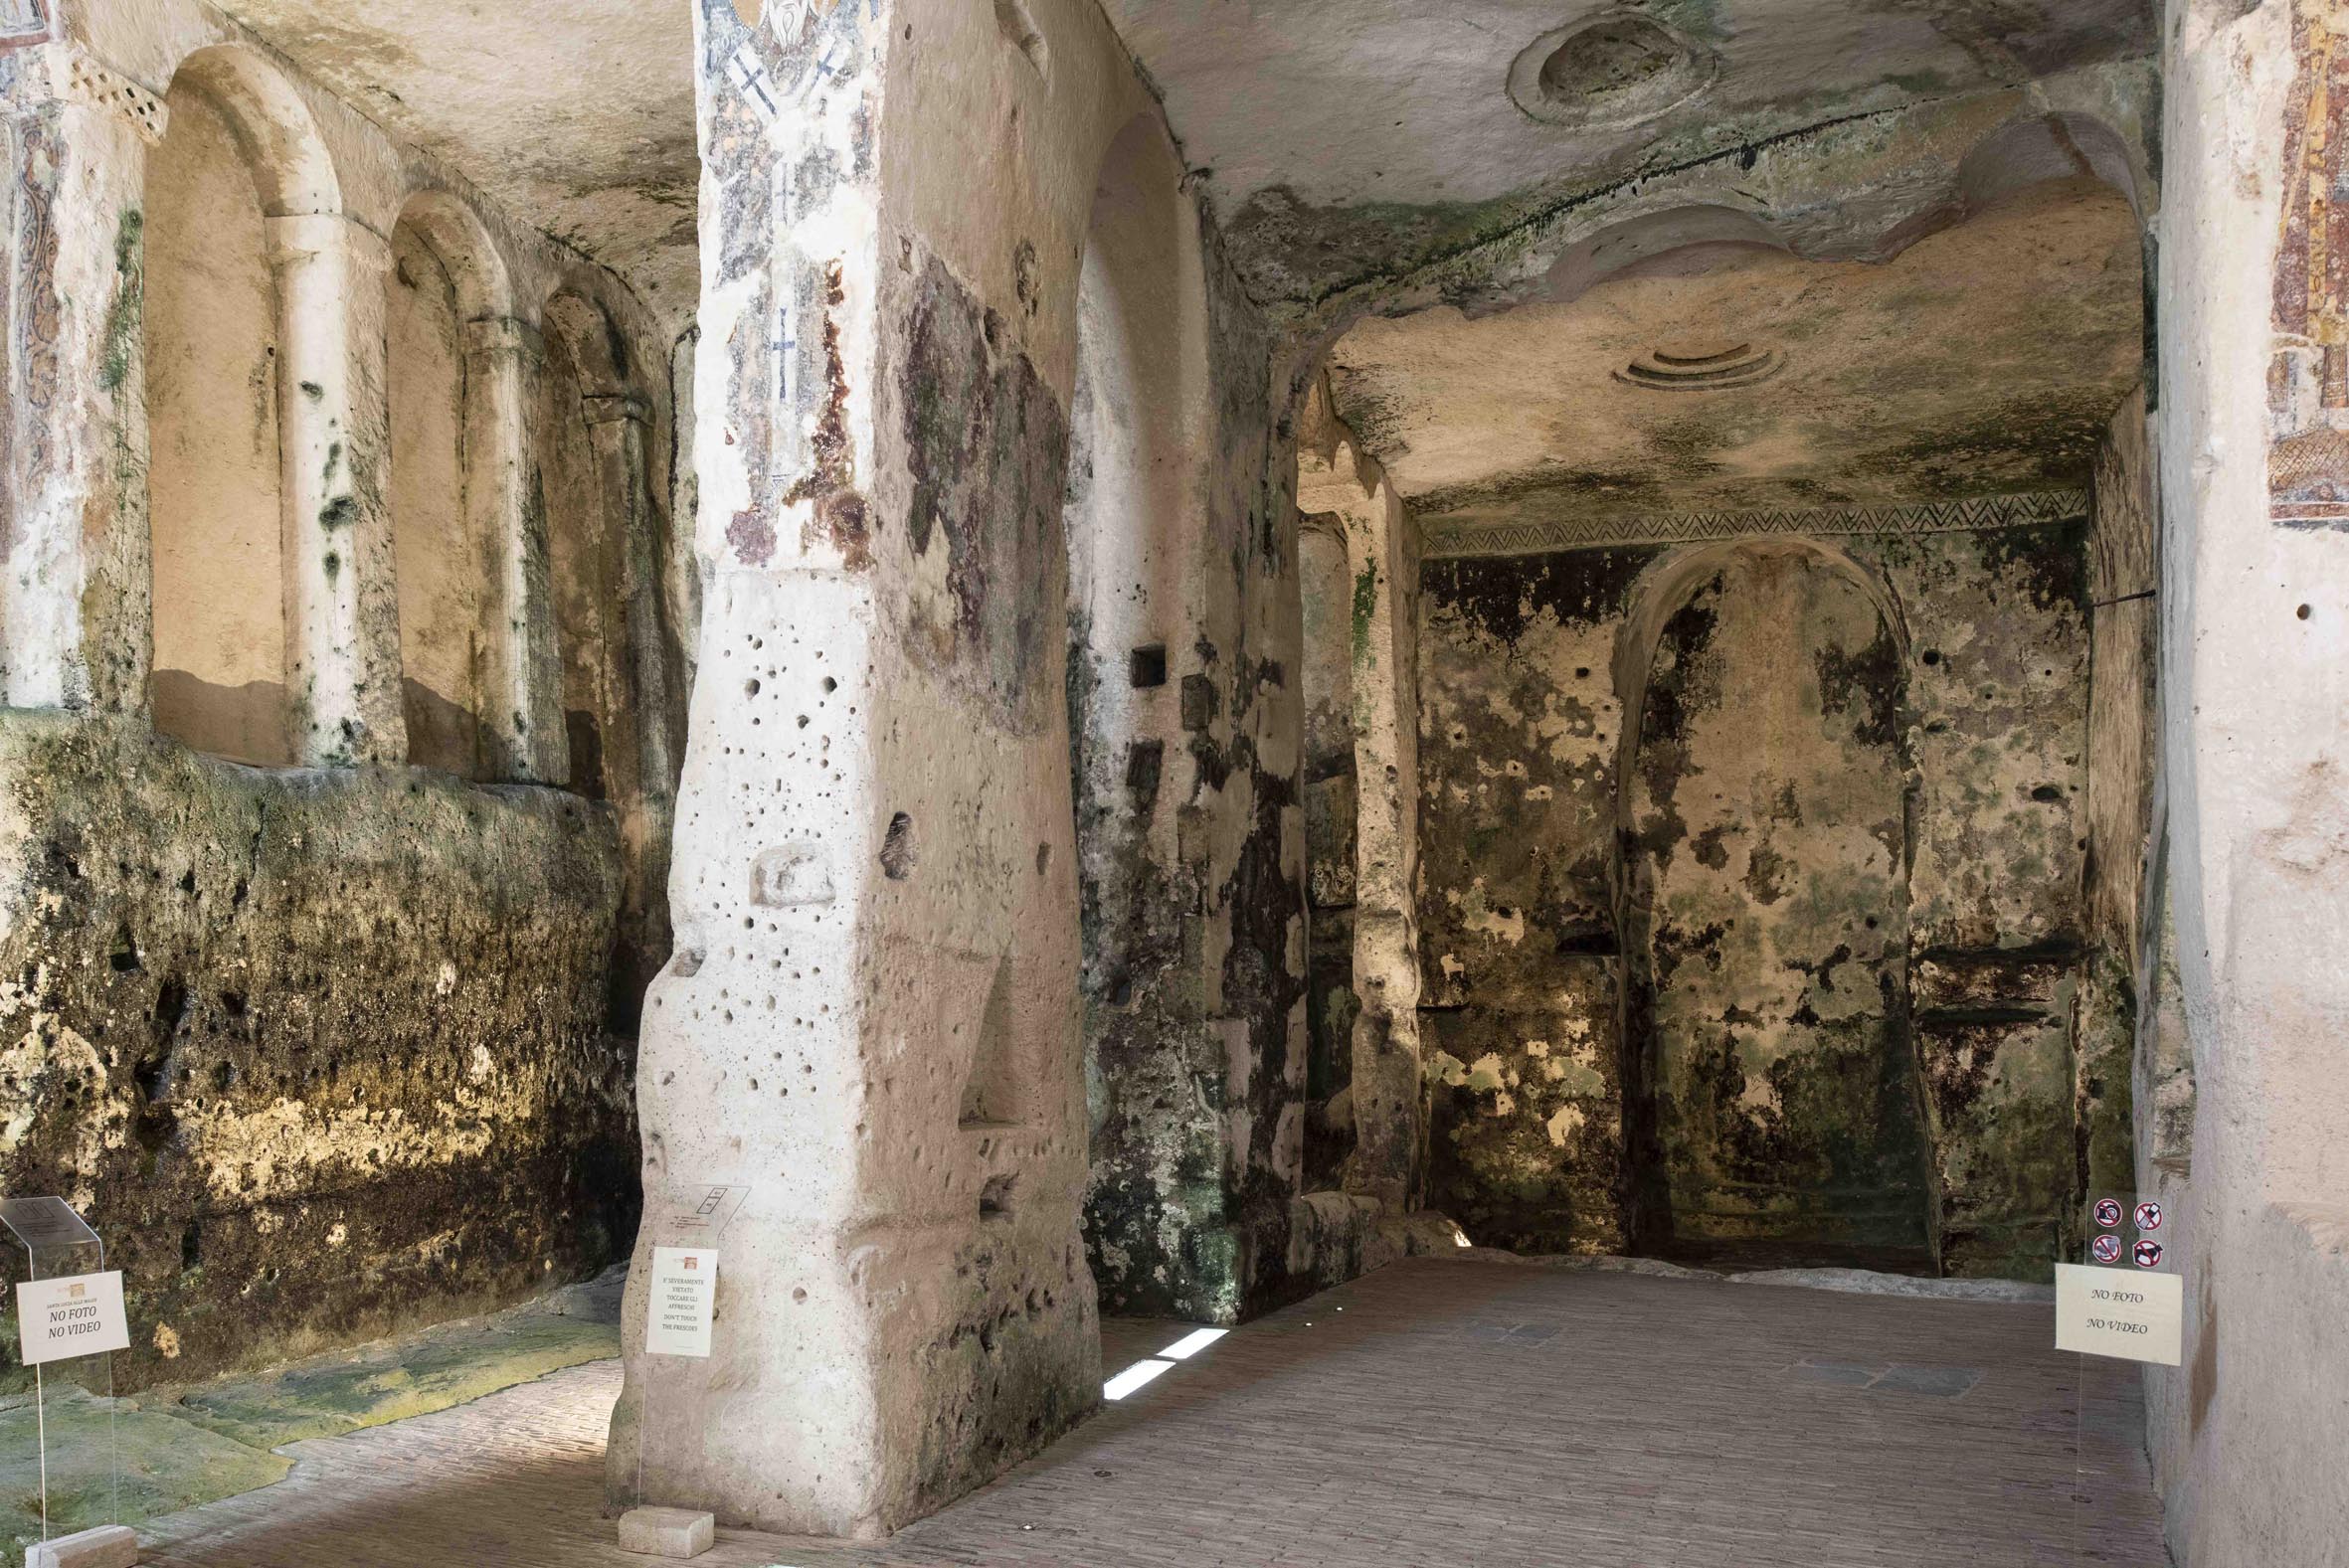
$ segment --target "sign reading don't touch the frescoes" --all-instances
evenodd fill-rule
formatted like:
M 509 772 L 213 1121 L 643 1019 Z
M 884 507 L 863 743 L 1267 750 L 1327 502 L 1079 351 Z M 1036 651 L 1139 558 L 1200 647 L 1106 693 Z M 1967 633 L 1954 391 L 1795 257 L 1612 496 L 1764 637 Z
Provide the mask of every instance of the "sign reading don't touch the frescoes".
M 650 1290 L 646 1307 L 645 1348 L 648 1354 L 704 1358 L 711 1356 L 718 1255 L 715 1250 L 656 1247 L 653 1252 Z

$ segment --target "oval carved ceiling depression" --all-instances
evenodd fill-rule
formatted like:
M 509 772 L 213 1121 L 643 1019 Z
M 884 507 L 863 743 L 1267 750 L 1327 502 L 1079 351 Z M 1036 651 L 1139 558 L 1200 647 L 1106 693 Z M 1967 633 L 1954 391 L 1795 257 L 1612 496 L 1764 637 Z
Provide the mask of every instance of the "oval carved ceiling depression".
M 1568 303 L 1534 303 L 1473 320 L 1448 307 L 1357 323 L 1331 351 L 1335 408 L 1422 521 L 1533 521 L 1643 513 L 1912 502 L 2082 485 L 2101 430 L 2141 373 L 2141 244 L 2126 198 L 2094 180 L 2045 182 L 2010 195 L 1970 222 L 1925 238 L 1889 262 L 1813 261 L 1755 245 L 1711 245 L 1652 258 L 1599 281 Z

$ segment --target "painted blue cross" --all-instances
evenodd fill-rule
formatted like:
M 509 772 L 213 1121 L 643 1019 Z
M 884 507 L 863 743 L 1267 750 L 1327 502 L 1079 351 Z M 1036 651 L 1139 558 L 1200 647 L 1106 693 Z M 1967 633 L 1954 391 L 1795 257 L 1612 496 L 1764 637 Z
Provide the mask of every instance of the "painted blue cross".
M 745 43 L 728 58 L 727 73 L 763 119 L 773 120 L 778 112 L 778 106 L 770 90 L 771 81 L 764 66 Z

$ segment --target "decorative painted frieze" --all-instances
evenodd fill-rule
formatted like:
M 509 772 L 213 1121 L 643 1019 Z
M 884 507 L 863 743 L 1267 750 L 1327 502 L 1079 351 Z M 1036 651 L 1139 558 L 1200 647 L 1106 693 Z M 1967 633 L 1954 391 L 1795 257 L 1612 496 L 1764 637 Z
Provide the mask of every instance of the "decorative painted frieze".
M 2084 518 L 2091 502 L 2084 488 L 2028 492 L 1903 505 L 1726 510 L 1529 521 L 1423 521 L 1421 550 L 1425 558 L 1535 554 L 1607 546 L 1689 543 L 1757 536 L 1904 535 L 2001 529 Z

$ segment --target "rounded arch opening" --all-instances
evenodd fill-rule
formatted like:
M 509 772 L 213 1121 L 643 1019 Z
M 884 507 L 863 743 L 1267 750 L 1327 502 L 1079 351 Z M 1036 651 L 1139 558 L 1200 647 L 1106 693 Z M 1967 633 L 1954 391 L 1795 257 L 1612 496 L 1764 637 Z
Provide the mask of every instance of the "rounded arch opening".
M 184 87 L 206 94 L 226 121 L 254 175 L 265 213 L 272 217 L 339 213 L 342 209 L 340 183 L 330 152 L 300 91 L 259 52 L 242 44 L 208 46 L 183 60 L 172 82 L 173 92 Z
M 1786 253 L 1792 249 L 1756 214 L 1722 205 L 1696 205 L 1670 208 L 1622 220 L 1561 251 L 1544 275 L 1547 302 L 1570 303 L 1596 284 L 1613 277 L 1711 266 L 1727 255 L 1756 249 Z
M 1144 1057 L 1118 1049 L 1121 1039 L 1162 1028 L 1166 1015 L 1157 977 L 1180 963 L 1172 922 L 1151 918 L 1151 904 L 1171 896 L 1176 802 L 1182 797 L 1184 685 L 1201 681 L 1191 593 L 1205 500 L 1199 434 L 1206 414 L 1205 295 L 1194 210 L 1182 190 L 1182 163 L 1156 114 L 1130 120 L 1110 142 L 1098 171 L 1077 281 L 1076 350 L 1063 523 L 1069 635 L 1066 684 L 1087 1078 L 1093 1085 L 1092 1144 L 1096 1161 L 1154 1161 L 1150 1132 L 1127 1112 L 1148 1100 L 1117 1083 L 1118 1063 Z M 1159 1216 L 1134 1212 L 1103 1193 L 1087 1215 L 1098 1256 L 1152 1257 Z M 1153 1286 L 1103 1269 L 1104 1301 L 1119 1302 Z
M 403 706 L 410 762 L 473 778 L 492 777 L 497 749 L 492 729 L 493 586 L 500 580 L 497 546 L 483 520 L 488 475 L 474 470 L 493 458 L 501 436 L 495 408 L 477 406 L 467 341 L 468 323 L 505 312 L 503 265 L 475 216 L 453 197 L 433 191 L 410 198 L 393 232 L 391 267 L 384 278 L 387 392 L 391 459 L 389 481 L 403 680 Z
M 205 752 L 253 764 L 285 765 L 295 760 L 287 713 L 288 625 L 280 438 L 281 308 L 271 259 L 272 218 L 337 210 L 339 195 L 330 159 L 306 108 L 290 85 L 251 49 L 223 45 L 189 56 L 168 89 L 169 132 L 147 160 L 143 211 L 143 373 L 150 437 L 150 708 L 156 729 Z
M 1908 744 L 1906 636 L 1897 606 L 1879 577 L 1830 544 L 1791 538 L 1728 542 L 1688 551 L 1663 563 L 1643 590 L 1617 643 L 1617 687 L 1626 694 L 1617 779 L 1616 891 L 1624 963 L 1622 1039 L 1631 1235 L 1641 1252 L 1695 1260 L 1781 1264 L 1839 1263 L 1931 1273 L 1938 1247 L 1929 1136 L 1908 1010 L 1908 876 L 1916 776 Z
M 2151 225 L 2155 203 L 2150 176 L 2124 138 L 2104 121 L 2085 113 L 2054 111 L 2012 119 L 1979 141 L 1960 162 L 1957 177 L 1958 193 L 1967 216 L 1981 212 L 2015 192 L 2047 181 L 2093 177 L 2126 197 L 2140 225 Z

